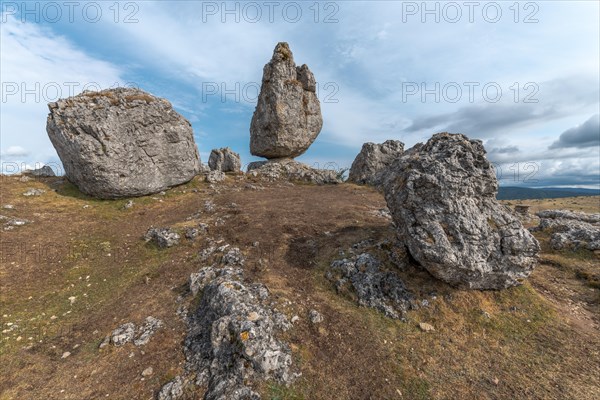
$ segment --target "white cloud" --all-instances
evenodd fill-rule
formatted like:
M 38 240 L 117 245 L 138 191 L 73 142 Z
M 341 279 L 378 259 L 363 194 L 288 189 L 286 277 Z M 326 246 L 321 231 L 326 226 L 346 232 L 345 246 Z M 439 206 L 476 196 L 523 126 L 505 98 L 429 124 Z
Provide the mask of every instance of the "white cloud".
M 17 157 L 23 157 L 29 155 L 29 151 L 20 146 L 10 146 L 4 150 L 0 151 L 0 154 L 4 157 L 8 158 Z
M 11 152 L 10 160 L 7 153 L 3 162 L 17 163 L 21 165 L 28 163 L 34 165 L 59 160 L 47 136 L 45 128 L 48 102 L 80 92 L 86 85 L 89 89 L 109 87 L 119 82 L 123 82 L 120 70 L 113 65 L 90 56 L 76 47 L 66 38 L 58 36 L 48 29 L 31 23 L 23 23 L 11 16 L 2 16 L 8 20 L 0 24 L 2 85 L 2 112 L 0 124 L 0 139 L 2 148 L 7 152 L 11 149 L 26 148 L 26 152 Z

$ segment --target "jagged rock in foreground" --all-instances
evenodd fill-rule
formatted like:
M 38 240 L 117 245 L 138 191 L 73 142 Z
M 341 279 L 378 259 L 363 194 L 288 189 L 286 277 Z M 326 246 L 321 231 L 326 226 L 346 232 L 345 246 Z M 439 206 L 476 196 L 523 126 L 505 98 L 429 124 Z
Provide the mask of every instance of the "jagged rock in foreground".
M 240 172 L 241 168 L 241 162 L 240 157 L 238 153 L 232 151 L 229 147 L 224 147 L 226 148 L 214 149 L 212 150 L 209 159 L 208 164 L 211 170 L 215 171 L 228 172 Z
M 349 172 L 348 181 L 359 184 L 365 184 L 377 187 L 383 183 L 385 169 L 397 158 L 404 152 L 404 143 L 396 140 L 388 140 L 383 143 L 377 144 L 370 142 L 364 143 L 360 152 L 353 162 Z
M 292 360 L 290 347 L 276 338 L 275 334 L 291 327 L 285 316 L 277 312 L 268 304 L 269 292 L 265 285 L 247 283 L 242 276 L 242 269 L 238 268 L 244 261 L 238 249 L 231 249 L 222 260 L 223 268 L 206 267 L 190 277 L 190 290 L 194 293 L 202 292 L 202 297 L 199 306 L 188 318 L 189 331 L 185 343 L 184 352 L 187 360 L 186 371 L 194 377 L 195 385 L 208 387 L 203 399 L 211 400 L 248 399 L 260 399 L 259 395 L 253 391 L 249 385 L 260 380 L 274 380 L 281 384 L 289 384 L 296 377 L 290 370 Z M 180 397 L 170 395 L 175 387 L 175 393 L 182 393 L 182 378 L 178 377 L 163 387 L 164 396 L 158 398 L 171 399 Z
M 550 243 L 553 249 L 572 249 L 585 248 L 589 250 L 600 250 L 600 214 L 590 214 L 575 212 L 564 210 L 547 210 L 536 213 L 540 220 L 539 225 L 531 230 L 538 231 L 549 230 L 551 233 Z
M 113 198 L 139 196 L 155 193 L 191 180 L 200 169 L 199 155 L 194 140 L 191 124 L 173 109 L 169 102 L 137 89 L 118 88 L 94 92 L 87 92 L 49 104 L 50 112 L 47 121 L 47 133 L 63 164 L 67 178 L 84 193 L 99 198 Z
M 318 184 L 335 184 L 343 182 L 337 171 L 324 169 L 316 169 L 302 163 L 289 159 L 284 159 L 280 160 L 263 162 L 254 162 L 249 164 L 248 169 L 248 176 L 253 177 L 258 177 L 268 181 L 276 181 L 281 180 L 307 182 Z
M 253 155 L 270 159 L 277 158 L 292 158 L 303 154 L 314 141 L 320 132 L 323 122 L 321 114 L 319 101 L 316 95 L 316 82 L 312 73 L 306 65 L 297 68 L 288 43 L 282 42 L 277 44 L 271 60 L 264 68 L 261 88 L 256 109 L 253 116 L 250 129 L 251 136 L 250 149 Z
M 388 317 L 397 319 L 402 318 L 404 314 L 410 307 L 410 302 L 413 298 L 412 294 L 408 291 L 403 282 L 397 274 L 391 271 L 382 270 L 380 261 L 367 252 L 352 257 L 333 261 L 326 275 L 328 279 L 334 283 L 338 292 L 346 291 L 351 284 L 359 305 L 376 309 L 382 312 Z
M 500 289 L 516 285 L 530 274 L 537 262 L 537 254 L 540 250 L 538 242 L 522 225 L 519 219 L 496 200 L 498 186 L 493 167 L 486 158 L 484 148 L 480 140 L 469 140 L 466 136 L 459 134 L 440 133 L 435 135 L 425 144 L 418 144 L 409 150 L 390 167 L 384 183 L 384 190 L 387 203 L 396 225 L 400 241 L 406 244 L 412 257 L 434 276 L 455 286 L 470 289 Z

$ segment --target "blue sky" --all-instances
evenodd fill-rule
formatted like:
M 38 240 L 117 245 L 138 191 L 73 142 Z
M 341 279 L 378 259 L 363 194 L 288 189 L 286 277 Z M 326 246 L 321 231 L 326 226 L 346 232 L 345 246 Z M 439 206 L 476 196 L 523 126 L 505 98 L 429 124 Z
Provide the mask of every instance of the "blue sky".
M 598 122 L 600 87 L 599 2 L 581 1 L 503 2 L 426 2 L 383 1 L 299 2 L 209 2 L 191 1 L 2 2 L 0 74 L 2 83 L 0 151 L 4 171 L 17 166 L 59 162 L 45 131 L 47 102 L 82 90 L 132 84 L 171 101 L 176 109 L 192 122 L 202 159 L 205 163 L 212 148 L 228 146 L 241 154 L 244 165 L 259 158 L 249 155 L 249 127 L 264 66 L 278 41 L 288 41 L 297 64 L 308 64 L 317 79 L 324 121 L 322 133 L 300 160 L 312 164 L 349 167 L 363 142 L 399 139 L 409 147 L 441 131 L 459 132 L 484 141 L 489 157 L 502 171 L 501 185 L 600 187 L 600 130 Z

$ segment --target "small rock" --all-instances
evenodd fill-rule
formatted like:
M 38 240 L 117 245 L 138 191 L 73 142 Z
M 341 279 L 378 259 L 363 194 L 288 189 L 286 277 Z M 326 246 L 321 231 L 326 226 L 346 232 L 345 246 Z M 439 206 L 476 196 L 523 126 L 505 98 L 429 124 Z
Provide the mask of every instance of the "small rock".
M 296 315 L 291 318 L 291 322 L 294 323 L 298 321 L 300 320 L 298 319 L 300 319 L 298 315 Z
M 24 191 L 23 195 L 28 197 L 33 196 L 39 196 L 46 192 L 45 191 L 45 190 L 34 188 L 29 188 L 25 193 Z
M 419 322 L 419 327 L 422 331 L 427 332 L 431 332 L 435 331 L 435 329 L 431 324 L 427 323 L 425 323 L 421 322 L 420 324 Z
M 141 375 L 145 377 L 149 376 L 153 374 L 153 368 L 151 367 L 149 367 L 143 370 Z
M 134 204 L 133 200 L 129 200 L 123 207 L 125 209 L 129 209 L 133 207 L 134 205 Z
M 317 311 L 313 309 L 309 311 L 309 318 L 311 322 L 311 323 L 315 324 L 320 323 L 323 321 L 323 316 Z
M 64 352 L 61 357 L 61 359 L 64 359 L 70 356 L 71 354 L 71 353 L 67 351 L 68 352 Z
M 114 330 L 111 334 L 110 342 L 114 345 L 118 347 L 132 341 L 135 335 L 135 325 L 132 323 L 126 323 Z
M 179 244 L 180 235 L 169 228 L 158 228 L 150 227 L 143 238 L 147 241 L 153 241 L 160 248 L 168 248 L 173 246 Z

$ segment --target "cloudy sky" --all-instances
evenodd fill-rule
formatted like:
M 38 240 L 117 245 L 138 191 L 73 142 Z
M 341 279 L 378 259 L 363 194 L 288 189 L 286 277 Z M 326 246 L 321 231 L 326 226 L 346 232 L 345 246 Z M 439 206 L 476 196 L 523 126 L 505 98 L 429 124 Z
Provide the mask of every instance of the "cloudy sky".
M 324 120 L 322 133 L 301 160 L 310 164 L 349 167 L 363 142 L 399 139 L 409 147 L 441 131 L 461 133 L 483 140 L 490 158 L 497 166 L 502 185 L 600 187 L 600 144 L 599 111 L 600 104 L 599 5 L 598 1 L 474 2 L 341 1 L 337 2 L 218 2 L 204 1 L 42 2 L 2 1 L 1 40 L 1 79 L 2 83 L 0 150 L 3 171 L 9 172 L 17 166 L 60 162 L 45 132 L 47 102 L 83 91 L 134 85 L 171 101 L 176 109 L 191 121 L 204 162 L 212 148 L 229 146 L 241 154 L 244 165 L 258 159 L 249 155 L 249 127 L 264 66 L 278 41 L 288 41 L 298 64 L 307 64 L 316 75 Z

